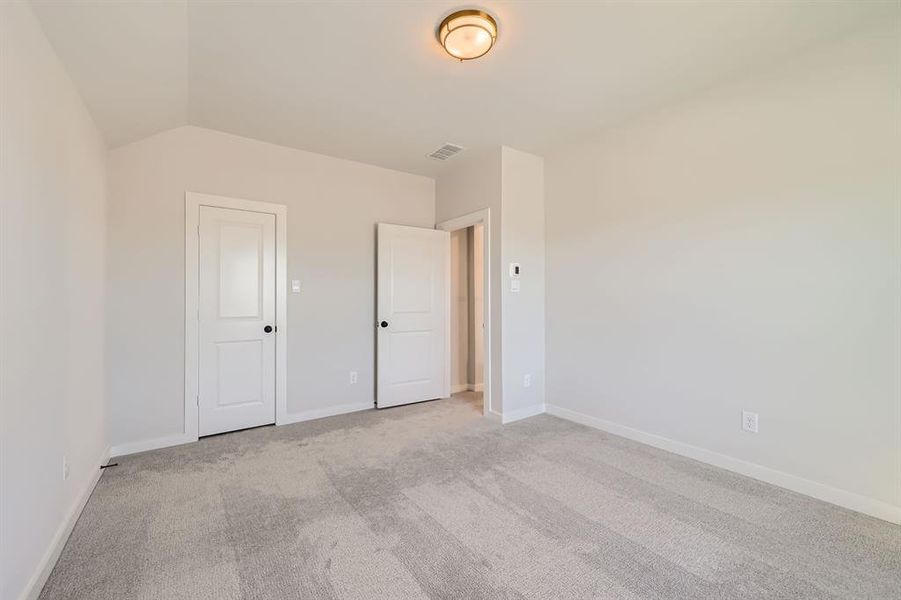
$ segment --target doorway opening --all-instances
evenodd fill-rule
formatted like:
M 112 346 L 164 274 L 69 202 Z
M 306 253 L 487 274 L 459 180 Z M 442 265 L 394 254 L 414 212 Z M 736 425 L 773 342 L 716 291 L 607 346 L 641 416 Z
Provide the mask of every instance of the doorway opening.
M 450 232 L 450 294 L 451 298 L 450 353 L 451 396 L 467 403 L 480 412 L 484 412 L 484 338 L 485 334 L 484 303 L 484 225 L 479 223 Z
M 494 405 L 495 399 L 493 394 L 495 366 L 499 367 L 493 354 L 494 345 L 491 278 L 492 232 L 490 221 L 490 209 L 486 208 L 438 223 L 436 229 L 449 232 L 454 236 L 451 253 L 457 252 L 459 258 L 450 257 L 451 268 L 449 297 L 450 301 L 449 313 L 448 368 L 451 391 L 465 395 L 476 406 L 481 403 L 482 414 L 486 416 L 501 417 Z M 461 316 L 457 319 L 462 320 L 465 308 L 466 325 L 463 329 L 454 317 L 455 312 Z M 460 276 L 464 264 L 466 275 Z M 462 281 L 467 283 L 464 293 Z M 458 260 L 463 265 L 457 266 Z
M 500 356 L 493 356 L 492 301 L 490 263 L 492 240 L 489 208 L 439 223 L 432 229 L 380 223 L 377 228 L 376 292 L 376 405 L 379 409 L 448 397 L 455 393 L 468 395 L 459 399 L 469 402 L 484 415 L 501 416 L 493 404 L 494 375 Z

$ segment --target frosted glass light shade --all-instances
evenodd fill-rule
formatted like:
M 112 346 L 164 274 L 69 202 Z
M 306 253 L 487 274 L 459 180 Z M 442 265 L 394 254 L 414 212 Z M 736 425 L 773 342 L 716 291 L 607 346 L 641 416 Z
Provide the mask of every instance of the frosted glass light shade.
M 450 15 L 442 21 L 437 33 L 438 39 L 448 54 L 460 60 L 470 60 L 481 57 L 493 47 L 497 37 L 497 25 L 494 19 L 486 13 L 478 10 L 461 10 Z

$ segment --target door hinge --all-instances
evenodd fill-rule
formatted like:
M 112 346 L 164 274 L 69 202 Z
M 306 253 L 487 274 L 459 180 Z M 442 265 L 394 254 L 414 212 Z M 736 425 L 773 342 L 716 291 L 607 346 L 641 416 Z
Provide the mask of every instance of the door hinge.
M 199 395 L 195 397 L 196 401 L 196 405 L 198 406 L 199 409 Z

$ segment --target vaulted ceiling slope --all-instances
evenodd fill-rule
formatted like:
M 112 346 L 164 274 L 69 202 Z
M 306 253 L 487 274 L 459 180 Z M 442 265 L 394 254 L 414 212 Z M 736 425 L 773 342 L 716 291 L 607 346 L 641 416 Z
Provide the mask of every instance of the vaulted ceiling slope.
M 435 27 L 459 3 L 383 1 L 289 2 L 194 0 L 158 1 L 36 0 L 32 3 L 47 34 L 112 148 L 176 126 L 191 124 L 307 150 L 429 176 L 437 175 L 447 165 L 425 156 L 447 141 L 473 150 L 503 144 L 538 153 L 552 145 L 586 137 L 633 114 L 677 100 L 737 73 L 776 61 L 803 48 L 899 14 L 897 1 L 801 2 L 644 0 L 635 2 L 579 1 L 484 2 L 482 6 L 499 19 L 499 40 L 494 50 L 478 61 L 459 63 L 447 56 L 434 40 Z

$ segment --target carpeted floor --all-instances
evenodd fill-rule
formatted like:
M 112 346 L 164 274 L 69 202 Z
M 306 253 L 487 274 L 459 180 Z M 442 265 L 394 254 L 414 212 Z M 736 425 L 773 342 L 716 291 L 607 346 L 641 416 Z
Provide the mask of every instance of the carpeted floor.
M 445 400 L 380 411 L 369 411 L 276 428 L 269 427 L 204 439 L 198 443 L 126 457 L 103 474 L 40 598 L 49 599 L 126 599 L 515 598 L 712 598 L 900 598 L 901 588 L 901 528 L 624 439 L 545 415 L 501 427 L 481 416 L 481 400 L 469 394 Z

